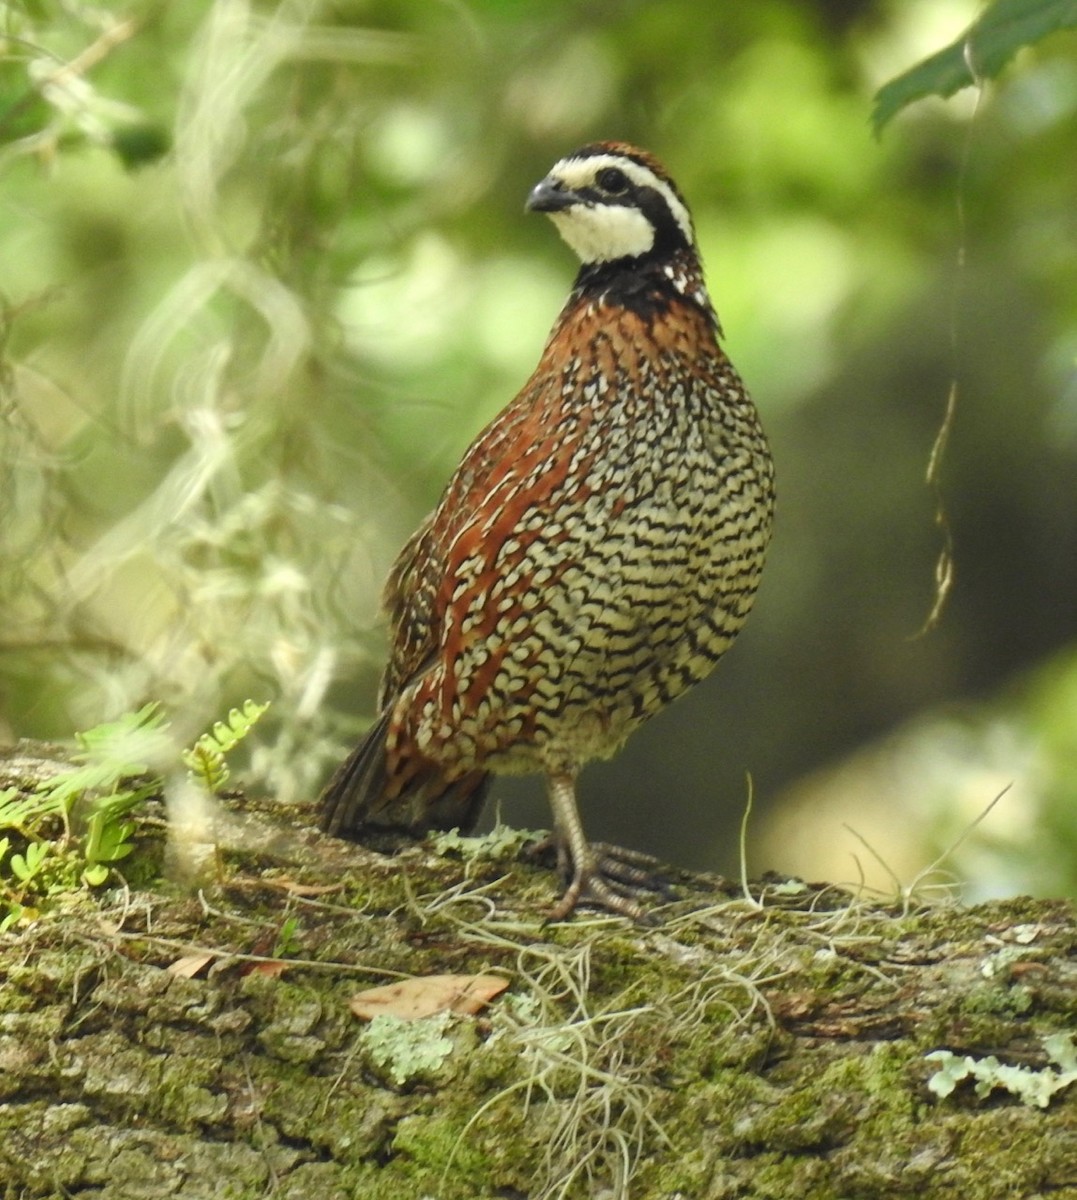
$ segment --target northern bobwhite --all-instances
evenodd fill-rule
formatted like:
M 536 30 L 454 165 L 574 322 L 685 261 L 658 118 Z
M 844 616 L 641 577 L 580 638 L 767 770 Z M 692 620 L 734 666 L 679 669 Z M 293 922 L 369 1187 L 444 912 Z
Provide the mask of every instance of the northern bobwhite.
M 473 827 L 492 774 L 542 773 L 546 778 L 559 857 L 569 883 L 550 917 L 560 920 L 582 901 L 640 919 L 638 857 L 590 845 L 577 810 L 576 779 L 584 763 L 612 755 L 634 729 L 712 671 L 747 617 L 762 571 L 773 516 L 773 468 L 768 445 L 746 388 L 718 342 L 720 327 L 705 286 L 688 208 L 671 178 L 653 155 L 621 142 L 589 144 L 558 162 L 527 198 L 526 211 L 545 213 L 583 262 L 570 297 L 552 329 L 535 372 L 517 396 L 474 440 L 433 512 L 404 546 L 383 592 L 393 643 L 380 691 L 378 720 L 328 784 L 322 799 L 324 829 L 351 839 L 388 826 L 418 835 L 434 828 Z

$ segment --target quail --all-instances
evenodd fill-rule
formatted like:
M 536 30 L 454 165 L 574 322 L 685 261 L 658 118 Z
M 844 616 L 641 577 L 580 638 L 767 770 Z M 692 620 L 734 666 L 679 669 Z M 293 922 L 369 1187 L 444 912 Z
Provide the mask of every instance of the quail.
M 610 757 L 637 727 L 711 672 L 742 626 L 756 593 L 772 528 L 773 461 L 752 400 L 719 343 L 721 330 L 704 281 L 688 207 L 657 158 L 624 142 L 597 142 L 562 158 L 527 197 L 526 211 L 546 214 L 582 262 L 571 294 L 552 328 L 536 369 L 514 400 L 477 435 L 431 513 L 396 558 L 383 592 L 392 641 L 375 723 L 325 787 L 321 803 L 324 830 L 356 841 L 387 828 L 419 836 L 433 829 L 474 827 L 492 775 L 538 773 L 545 776 L 565 890 L 548 919 L 562 920 L 581 902 L 640 919 L 647 876 L 639 856 L 588 842 L 576 805 L 577 776 L 586 762 Z

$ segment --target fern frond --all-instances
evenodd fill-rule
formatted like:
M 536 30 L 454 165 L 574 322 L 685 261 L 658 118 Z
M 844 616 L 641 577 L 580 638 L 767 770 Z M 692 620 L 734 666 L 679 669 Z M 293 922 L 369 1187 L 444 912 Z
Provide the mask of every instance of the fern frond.
M 39 793 L 53 802 L 55 810 L 67 816 L 76 800 L 86 794 L 112 794 L 122 781 L 150 773 L 153 764 L 161 761 L 167 754 L 167 723 L 158 703 L 152 702 L 138 710 L 75 735 L 79 749 L 71 756 L 75 765 L 38 786 Z
M 229 713 L 226 721 L 217 721 L 209 732 L 202 735 L 193 746 L 181 753 L 182 760 L 195 779 L 212 792 L 218 792 L 230 778 L 230 771 L 224 756 L 240 743 L 269 708 L 269 703 L 260 704 L 248 699 L 241 709 L 233 708 Z

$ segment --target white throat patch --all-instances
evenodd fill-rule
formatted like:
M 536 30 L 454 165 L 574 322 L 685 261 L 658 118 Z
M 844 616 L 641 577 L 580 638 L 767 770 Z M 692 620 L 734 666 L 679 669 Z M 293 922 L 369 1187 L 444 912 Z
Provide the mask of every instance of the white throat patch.
M 638 209 L 613 205 L 589 205 L 577 204 L 568 209 L 548 214 L 564 240 L 584 263 L 595 263 L 642 255 L 653 247 L 655 231 L 651 223 Z

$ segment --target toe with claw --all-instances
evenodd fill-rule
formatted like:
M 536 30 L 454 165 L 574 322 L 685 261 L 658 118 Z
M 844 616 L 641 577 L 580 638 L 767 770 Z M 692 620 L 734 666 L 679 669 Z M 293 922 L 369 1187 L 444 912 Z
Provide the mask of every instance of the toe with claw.
M 601 908 L 643 924 L 655 924 L 655 919 L 640 901 L 649 895 L 657 895 L 667 900 L 673 895 L 668 883 L 654 870 L 660 864 L 652 856 L 604 843 L 589 843 L 584 833 L 575 802 L 574 777 L 567 775 L 550 775 L 549 791 L 554 817 L 554 831 L 550 840 L 557 850 L 558 864 L 567 883 L 564 893 L 547 918 L 548 922 L 562 921 L 581 904 Z

